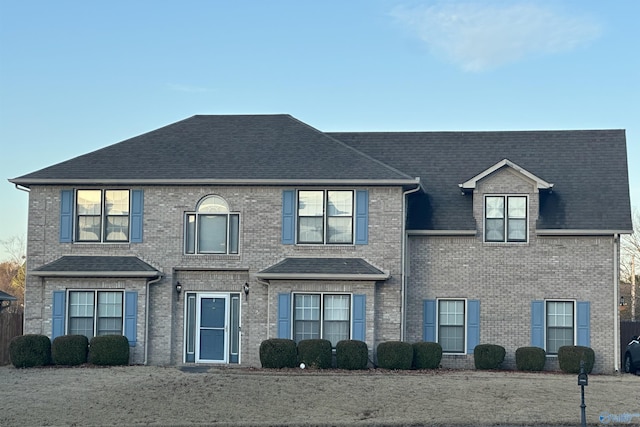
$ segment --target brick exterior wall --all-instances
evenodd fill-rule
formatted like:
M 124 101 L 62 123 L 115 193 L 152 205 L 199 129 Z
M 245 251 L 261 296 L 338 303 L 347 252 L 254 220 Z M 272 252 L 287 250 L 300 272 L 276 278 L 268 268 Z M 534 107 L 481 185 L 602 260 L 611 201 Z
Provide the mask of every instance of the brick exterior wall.
M 614 349 L 617 341 L 613 333 L 617 310 L 614 294 L 614 281 L 618 260 L 614 258 L 614 247 L 619 244 L 610 236 L 538 236 L 535 229 L 538 209 L 538 194 L 532 183 L 510 170 L 503 170 L 485 178 L 474 192 L 460 197 L 472 197 L 477 228 L 476 236 L 410 236 L 408 244 L 409 257 L 407 308 L 407 341 L 422 341 L 423 303 L 424 299 L 459 298 L 480 300 L 480 342 L 502 345 L 508 351 L 503 367 L 515 370 L 515 349 L 531 345 L 531 302 L 535 300 L 569 300 L 590 302 L 590 344 L 597 356 L 593 372 L 610 373 L 614 370 Z M 485 194 L 527 194 L 529 198 L 529 231 L 527 243 L 483 243 L 483 202 Z M 454 368 L 474 368 L 473 355 L 444 355 L 442 366 Z M 557 358 L 549 356 L 544 369 L 558 369 Z
M 139 186 L 126 188 L 144 190 L 144 243 L 106 244 L 78 243 L 59 243 L 60 211 L 60 190 L 72 187 L 46 186 L 32 186 L 29 199 L 28 251 L 28 271 L 32 270 L 66 255 L 137 256 L 163 273 L 163 278 L 149 287 L 148 364 L 182 364 L 184 348 L 184 296 L 188 291 L 241 293 L 241 361 L 243 365 L 254 366 L 259 364 L 257 349 L 263 339 L 275 336 L 272 312 L 277 302 L 276 288 L 284 286 L 291 290 L 340 288 L 367 295 L 367 342 L 372 347 L 383 340 L 400 340 L 400 305 L 402 218 L 402 188 L 369 187 L 369 245 L 285 245 L 281 243 L 282 187 L 253 187 Z M 265 286 L 256 280 L 254 274 L 288 257 L 358 257 L 391 274 L 390 280 L 378 284 L 358 282 L 292 283 Z M 194 211 L 199 200 L 213 194 L 224 197 L 232 211 L 240 214 L 239 255 L 183 255 L 184 212 Z M 71 282 L 45 279 L 28 275 L 25 296 L 25 333 L 37 333 L 51 336 L 51 303 L 53 291 L 73 288 L 100 287 L 115 289 L 138 290 L 138 335 L 145 332 L 146 288 L 144 279 L 125 281 L 103 279 L 98 283 L 92 280 L 75 279 Z M 134 352 L 134 363 L 143 363 L 145 339 L 139 339 Z M 174 285 L 178 280 L 183 286 L 182 296 L 177 296 Z M 250 283 L 250 293 L 247 299 L 242 292 L 243 283 Z

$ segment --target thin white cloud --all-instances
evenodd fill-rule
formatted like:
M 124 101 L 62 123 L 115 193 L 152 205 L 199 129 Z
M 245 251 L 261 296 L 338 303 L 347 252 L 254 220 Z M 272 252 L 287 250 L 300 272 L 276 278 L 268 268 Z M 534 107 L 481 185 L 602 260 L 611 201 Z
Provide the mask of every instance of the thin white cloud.
M 585 16 L 563 13 L 538 3 L 526 2 L 500 2 L 479 3 L 439 2 L 429 6 L 405 7 L 397 7 L 392 12 L 392 16 L 419 36 L 433 54 L 445 58 L 467 71 L 477 72 L 495 68 L 521 59 L 529 55 L 552 54 L 572 50 L 600 36 L 601 28 L 598 22 Z
M 169 89 L 173 91 L 191 93 L 200 93 L 211 92 L 211 89 L 206 88 L 197 86 L 181 84 L 168 84 Z

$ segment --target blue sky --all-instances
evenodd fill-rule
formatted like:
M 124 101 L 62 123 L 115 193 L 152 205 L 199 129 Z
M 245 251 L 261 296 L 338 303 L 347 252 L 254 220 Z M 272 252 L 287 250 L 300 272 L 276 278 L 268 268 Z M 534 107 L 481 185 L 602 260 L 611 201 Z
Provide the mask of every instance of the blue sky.
M 197 114 L 288 113 L 323 131 L 484 130 L 594 129 L 607 128 L 626 129 L 632 206 L 640 208 L 640 34 L 638 1 L 476 0 L 444 1 L 383 0 L 349 1 L 111 1 L 107 2 L 0 0 L 0 141 L 3 159 L 0 163 L 0 240 L 26 234 L 28 195 L 5 181 Z

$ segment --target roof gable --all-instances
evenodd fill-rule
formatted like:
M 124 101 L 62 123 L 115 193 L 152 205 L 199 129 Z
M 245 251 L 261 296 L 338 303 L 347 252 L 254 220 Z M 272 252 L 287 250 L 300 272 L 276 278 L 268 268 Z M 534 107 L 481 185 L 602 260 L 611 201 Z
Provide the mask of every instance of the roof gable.
M 511 168 L 535 183 L 537 189 L 549 190 L 552 189 L 554 184 L 548 182 L 538 177 L 525 169 L 506 159 L 499 162 L 468 180 L 458 185 L 463 191 L 468 190 L 475 189 L 478 182 L 484 178 L 505 167 Z

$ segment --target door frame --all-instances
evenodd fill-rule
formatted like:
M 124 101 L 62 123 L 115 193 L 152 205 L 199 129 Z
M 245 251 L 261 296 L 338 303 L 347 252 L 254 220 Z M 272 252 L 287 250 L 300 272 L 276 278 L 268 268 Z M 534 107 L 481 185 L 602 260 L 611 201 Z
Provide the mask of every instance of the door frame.
M 195 361 L 197 363 L 217 363 L 224 364 L 228 363 L 229 357 L 229 323 L 230 298 L 229 294 L 221 293 L 198 293 L 196 296 L 196 311 L 195 338 L 196 342 Z M 204 359 L 200 358 L 201 328 L 201 312 L 202 308 L 201 304 L 203 299 L 224 299 L 225 303 L 224 323 L 223 330 L 223 359 L 218 360 L 212 359 Z

